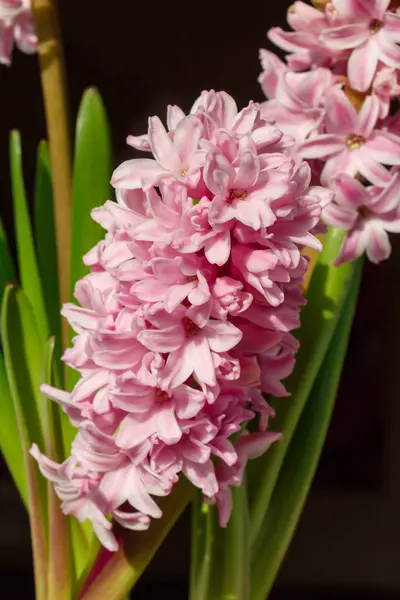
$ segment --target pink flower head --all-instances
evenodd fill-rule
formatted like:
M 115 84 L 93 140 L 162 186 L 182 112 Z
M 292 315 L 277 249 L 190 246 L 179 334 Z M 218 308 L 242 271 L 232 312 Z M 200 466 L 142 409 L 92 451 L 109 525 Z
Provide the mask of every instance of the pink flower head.
M 305 140 L 313 131 L 317 130 L 325 116 L 326 111 L 325 102 L 326 93 L 335 85 L 335 77 L 329 69 L 323 68 L 317 68 L 311 71 L 302 73 L 293 72 L 272 53 L 261 49 L 260 55 L 263 72 L 259 78 L 263 91 L 269 100 L 261 105 L 261 116 L 268 121 L 274 121 L 283 132 L 293 137 L 300 142 Z
M 150 158 L 130 160 L 117 168 L 113 176 L 117 200 L 94 210 L 92 216 L 107 231 L 104 239 L 83 258 L 92 271 L 76 284 L 75 296 L 81 306 L 68 302 L 62 311 L 76 333 L 72 348 L 67 349 L 63 358 L 81 377 L 70 393 L 45 385 L 41 391 L 61 405 L 79 431 L 71 449 L 71 456 L 58 466 L 33 448 L 33 453 L 45 475 L 53 482 L 64 511 L 90 521 L 105 547 L 115 550 L 116 543 L 109 517 L 128 528 L 143 529 L 162 514 L 153 497 L 169 494 L 181 475 L 187 477 L 211 503 L 216 501 L 221 511 L 221 522 L 225 525 L 229 511 L 229 485 L 239 485 L 246 462 L 281 437 L 266 430 L 273 413 L 260 390 L 282 396 L 287 393 L 281 381 L 291 373 L 297 346 L 289 331 L 299 326 L 299 311 L 304 302 L 300 286 L 308 263 L 300 252 L 302 247 L 322 248 L 314 234 L 320 230 L 321 213 L 331 200 L 331 191 L 310 186 L 310 168 L 298 158 L 287 156 L 293 141 L 261 116 L 260 106 L 252 101 L 241 112 L 227 92 L 203 92 L 187 117 L 177 105 L 168 109 L 166 129 L 157 117 L 150 118 L 148 134 L 128 138 L 129 145 L 152 154 Z M 248 434 L 244 424 L 255 420 L 254 433 Z
M 306 140 L 298 149 L 299 153 L 305 158 L 317 158 L 327 160 L 321 175 L 321 182 L 327 183 L 341 173 L 346 173 L 353 176 L 359 173 L 373 184 L 382 185 L 389 181 L 390 175 L 383 165 L 400 165 L 400 137 L 375 128 L 377 124 L 379 113 L 379 103 L 375 96 L 367 97 L 359 113 L 355 109 L 343 91 L 334 88 L 329 94 L 327 101 L 327 114 L 325 122 L 326 132 Z
M 37 46 L 37 39 L 34 30 L 32 13 L 31 12 L 31 0 L 0 0 L 0 62 L 7 65 L 11 65 L 11 59 L 14 42 L 23 53 L 30 54 L 36 52 Z
M 400 68 L 400 19 L 400 15 L 388 10 L 391 0 L 332 0 L 332 4 L 340 15 L 345 19 L 345 23 L 340 23 L 321 32 L 320 38 L 325 46 L 337 52 L 343 51 L 350 52 L 347 69 L 350 85 L 358 91 L 367 91 L 373 81 L 379 63 L 395 69 Z
M 386 187 L 371 186 L 366 188 L 358 181 L 344 174 L 337 177 L 331 184 L 336 193 L 335 202 L 325 208 L 324 217 L 328 224 L 347 230 L 347 234 L 336 263 L 340 264 L 354 260 L 365 252 L 372 262 L 377 263 L 388 258 L 391 252 L 388 232 L 400 233 L 400 173 L 398 170 L 392 173 L 391 179 Z

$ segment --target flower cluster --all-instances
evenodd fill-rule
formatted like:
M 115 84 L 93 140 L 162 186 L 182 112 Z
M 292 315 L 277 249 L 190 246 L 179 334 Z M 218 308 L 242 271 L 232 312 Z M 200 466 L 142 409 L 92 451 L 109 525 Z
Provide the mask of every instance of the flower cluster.
M 288 11 L 288 22 L 294 31 L 288 33 L 276 27 L 269 31 L 269 39 L 289 53 L 286 64 L 269 51 L 261 50 L 262 73 L 259 80 L 268 99 L 261 107 L 262 118 L 274 121 L 283 132 L 296 138 L 296 146 L 290 151 L 300 158 L 311 161 L 315 181 L 332 188 L 336 193 L 335 201 L 324 211 L 324 219 L 328 224 L 345 228 L 348 232 L 337 262 L 352 261 L 366 251 L 371 261 L 378 262 L 388 257 L 391 249 L 387 232 L 397 232 L 400 228 L 400 193 L 398 167 L 400 163 L 400 136 L 399 119 L 390 117 L 400 92 L 400 8 L 399 1 L 381 0 L 331 0 L 320 10 L 297 0 Z M 357 177 L 358 183 L 350 182 L 350 177 Z
M 31 11 L 31 0 L 0 0 L 0 62 L 10 66 L 14 42 L 22 52 L 29 54 L 36 52 L 37 46 L 37 39 L 34 30 L 33 19 Z
M 81 306 L 66 304 L 62 312 L 76 333 L 73 346 L 65 352 L 64 361 L 79 372 L 81 378 L 70 394 L 44 384 L 42 392 L 62 406 L 79 430 L 69 457 L 60 465 L 41 454 L 36 446 L 31 450 L 45 476 L 53 482 L 65 512 L 90 521 L 106 548 L 116 549 L 111 520 L 131 529 L 143 529 L 162 514 L 153 497 L 169 495 L 181 473 L 203 492 L 205 499 L 218 505 L 221 525 L 228 523 L 231 507 L 230 487 L 240 485 L 247 460 L 261 455 L 281 435 L 268 431 L 268 422 L 273 413 L 262 393 L 287 396 L 282 380 L 291 373 L 298 344 L 289 331 L 299 326 L 299 311 L 304 302 L 300 286 L 308 261 L 299 253 L 302 247 L 322 248 L 314 233 L 319 232 L 322 209 L 330 203 L 333 193 L 321 187 L 310 187 L 311 167 L 285 153 L 293 141 L 261 117 L 259 105 L 252 102 L 239 113 L 234 99 L 224 92 L 203 92 L 187 116 L 176 106 L 168 107 L 167 130 L 157 116 L 149 119 L 148 134 L 126 140 L 132 147 L 152 153 L 152 157 L 129 160 L 117 168 L 112 179 L 118 199 L 94 210 L 91 216 L 107 230 L 106 237 L 84 257 L 92 271 L 76 284 L 75 295 Z

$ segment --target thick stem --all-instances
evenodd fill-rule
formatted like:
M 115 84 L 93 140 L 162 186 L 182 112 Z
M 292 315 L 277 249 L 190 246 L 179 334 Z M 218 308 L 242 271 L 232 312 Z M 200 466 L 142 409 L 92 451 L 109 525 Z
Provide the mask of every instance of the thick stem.
M 72 191 L 70 132 L 68 120 L 66 81 L 56 1 L 52 0 L 32 0 L 32 7 L 37 37 L 43 95 L 44 99 L 51 163 L 54 203 L 56 238 L 61 301 L 66 302 L 69 298 L 69 283 L 70 241 Z M 63 347 L 66 341 L 66 324 L 63 319 Z

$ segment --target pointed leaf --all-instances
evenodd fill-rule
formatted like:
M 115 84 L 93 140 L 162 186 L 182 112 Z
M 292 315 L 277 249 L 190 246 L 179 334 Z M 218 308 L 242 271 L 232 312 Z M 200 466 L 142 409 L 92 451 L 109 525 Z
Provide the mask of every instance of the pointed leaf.
M 23 454 L 14 407 L 7 379 L 3 355 L 0 353 L 0 449 L 17 488 L 24 503 L 27 507 L 28 497 L 27 484 L 24 466 Z
M 76 134 L 73 179 L 73 210 L 71 260 L 71 293 L 73 293 L 75 283 L 89 271 L 82 261 L 84 255 L 104 237 L 104 231 L 91 217 L 91 210 L 101 205 L 111 197 L 111 190 L 110 183 L 112 168 L 110 132 L 106 112 L 100 94 L 96 89 L 91 88 L 86 91 L 83 97 L 79 111 L 76 128 Z
M 37 262 L 25 189 L 22 166 L 21 143 L 19 131 L 12 131 L 10 140 L 11 180 L 12 186 L 15 230 L 21 286 L 32 307 L 40 337 L 43 343 L 47 338 L 49 331 L 40 278 Z
M 60 345 L 61 335 L 60 297 L 59 290 L 57 262 L 57 251 L 54 216 L 49 150 L 46 142 L 42 141 L 39 145 L 37 155 L 34 202 L 34 226 L 38 265 L 42 286 L 44 299 L 51 335 L 55 336 L 56 342 L 56 356 L 61 356 L 61 349 Z
M 4 351 L 5 365 L 18 425 L 19 438 L 21 442 L 27 479 L 29 512 L 35 576 L 36 600 L 47 600 L 47 564 L 46 519 L 47 510 L 46 489 L 43 479 L 39 477 L 35 463 L 28 453 L 33 441 L 43 444 L 43 428 L 41 412 L 40 384 L 42 355 L 40 338 L 36 326 L 32 308 L 21 290 L 13 286 L 7 286 L 3 301 L 1 320 L 2 339 Z
M 358 262 L 350 290 L 331 343 L 291 442 L 270 502 L 269 508 L 253 547 L 252 560 L 252 600 L 264 600 L 268 595 L 297 524 L 313 479 L 322 450 L 334 405 L 351 329 L 362 270 L 362 260 Z
M 192 564 L 190 600 L 248 600 L 250 591 L 249 517 L 248 513 L 246 485 L 244 481 L 241 487 L 232 489 L 233 507 L 231 518 L 226 528 L 220 528 L 218 521 L 218 511 L 215 505 L 204 505 L 199 508 L 194 502 L 194 521 L 192 547 Z
M 292 436 L 330 343 L 353 276 L 354 265 L 346 264 L 338 268 L 331 264 L 338 254 L 344 233 L 332 228 L 324 237 L 324 247 L 315 267 L 307 295 L 307 304 L 301 312 L 301 327 L 296 333 L 301 345 L 296 358 L 296 365 L 293 373 L 287 381 L 287 389 L 293 394 L 289 397 L 270 401 L 276 410 L 277 416 L 270 425 L 273 430 L 283 432 L 283 439 L 276 444 L 262 457 L 250 463 L 247 469 L 252 540 L 256 537 L 267 510 L 276 481 Z
M 76 127 L 76 132 L 73 177 L 73 198 L 70 283 L 72 297 L 76 282 L 90 271 L 83 263 L 83 256 L 104 237 L 104 231 L 91 217 L 92 209 L 101 205 L 107 200 L 111 198 L 112 193 L 110 183 L 112 171 L 112 157 L 110 132 L 106 112 L 99 92 L 93 88 L 89 88 L 84 94 L 80 107 Z M 66 372 L 67 387 L 70 391 L 77 381 L 77 373 L 67 367 Z M 72 329 L 68 339 L 72 338 Z

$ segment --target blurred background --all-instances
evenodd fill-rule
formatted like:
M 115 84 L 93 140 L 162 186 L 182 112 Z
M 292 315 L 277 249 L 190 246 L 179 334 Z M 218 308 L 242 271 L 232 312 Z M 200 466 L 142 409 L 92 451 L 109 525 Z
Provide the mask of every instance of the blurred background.
M 399 369 L 400 307 L 399 269 L 400 263 L 400 236 L 392 236 L 393 254 L 391 260 L 379 267 L 367 264 L 335 413 L 317 476 L 298 529 L 277 581 L 271 600 L 385 599 L 400 598 L 400 410 L 397 377 Z M 284 25 L 289 1 L 271 2 L 256 0 L 245 6 L 219 0 L 207 5 L 188 3 L 178 0 L 168 3 L 84 0 L 59 0 L 71 100 L 71 116 L 75 119 L 81 96 L 86 86 L 93 85 L 100 89 L 110 117 L 116 164 L 133 156 L 133 150 L 125 145 L 126 135 L 145 133 L 148 115 L 165 116 L 167 104 L 179 104 L 186 112 L 203 89 L 226 89 L 242 108 L 250 99 L 262 102 L 263 96 L 256 79 L 259 73 L 258 48 L 269 47 L 264 33 L 273 25 Z M 28 187 L 32 186 L 37 143 L 46 135 L 36 57 L 15 53 L 12 69 L 0 68 L 0 175 L 1 213 L 10 234 L 12 230 L 10 190 L 8 175 L 8 135 L 11 128 L 19 128 L 22 136 L 24 163 Z M 12 585 L 14 599 L 33 599 L 28 521 L 5 467 L 1 462 L 0 483 L 0 577 L 2 583 Z M 162 589 L 163 597 L 186 600 L 189 554 L 190 513 L 186 511 L 135 591 L 134 598 L 158 598 Z M 106 198 L 98 198 L 97 203 L 102 204 Z

